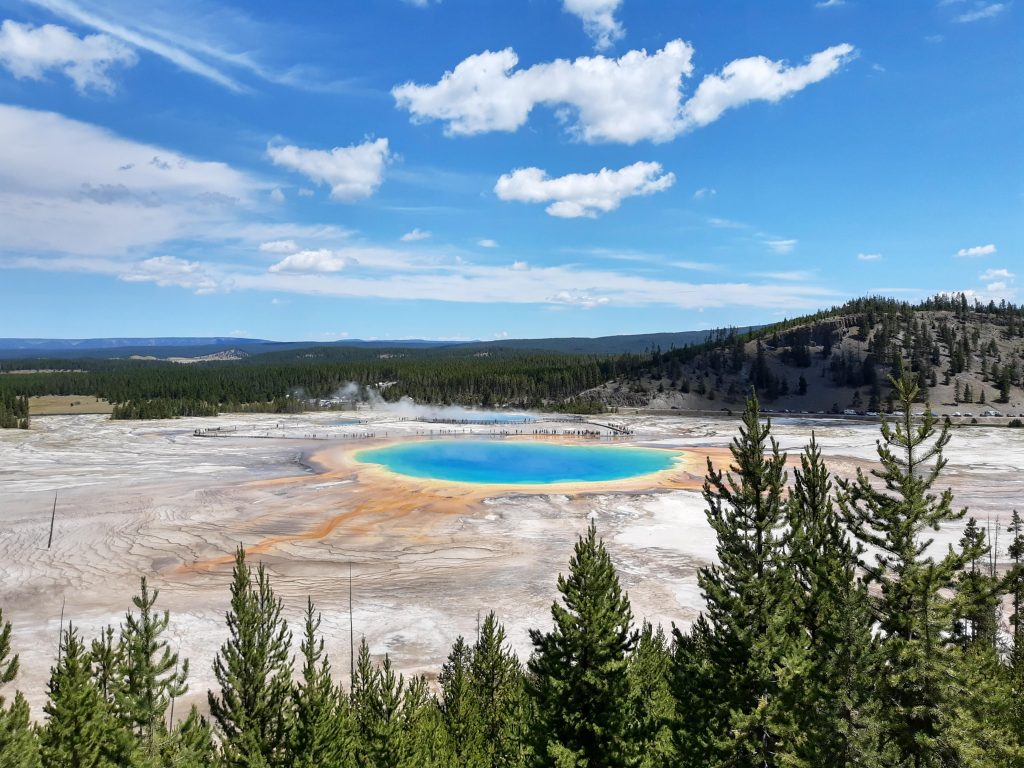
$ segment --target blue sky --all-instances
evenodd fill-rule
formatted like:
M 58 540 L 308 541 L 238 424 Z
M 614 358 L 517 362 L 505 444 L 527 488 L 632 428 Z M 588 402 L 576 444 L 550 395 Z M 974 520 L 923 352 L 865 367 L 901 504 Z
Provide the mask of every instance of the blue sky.
M 624 0 L 391 0 L 289 3 L 181 1 L 0 0 L 0 336 L 241 335 L 274 339 L 535 337 L 668 331 L 771 321 L 872 292 L 915 300 L 943 290 L 1019 302 L 1024 249 L 1024 11 L 1018 3 L 972 0 L 743 2 Z

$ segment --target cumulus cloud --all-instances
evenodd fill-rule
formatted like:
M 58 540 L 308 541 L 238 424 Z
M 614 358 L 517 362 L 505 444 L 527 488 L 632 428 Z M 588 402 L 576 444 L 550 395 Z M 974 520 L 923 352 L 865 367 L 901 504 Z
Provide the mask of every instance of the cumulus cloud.
M 978 246 L 962 248 L 957 251 L 956 256 L 959 257 L 979 257 L 993 254 L 997 250 L 995 244 L 987 244 Z
M 329 273 L 338 272 L 359 262 L 345 254 L 331 249 L 318 249 L 316 250 L 304 250 L 293 253 L 269 268 L 270 273 Z
M 811 56 L 805 65 L 791 66 L 759 56 L 731 61 L 720 73 L 705 77 L 690 100 L 683 103 L 682 80 L 692 74 L 694 49 L 678 38 L 651 55 L 645 50 L 633 50 L 616 59 L 599 55 L 537 64 L 525 69 L 517 69 L 518 57 L 511 48 L 470 55 L 434 84 L 422 85 L 408 82 L 391 90 L 398 106 L 409 111 L 414 122 L 442 120 L 448 136 L 471 135 L 494 131 L 515 131 L 524 125 L 536 105 L 551 106 L 573 136 L 588 143 L 605 142 L 669 141 L 683 132 L 713 122 L 727 110 L 755 100 L 775 102 L 837 72 L 855 51 L 848 43 L 834 46 Z
M 529 269 L 529 265 L 527 261 L 520 260 L 512 262 L 511 269 L 515 271 L 524 271 Z
M 798 241 L 795 239 L 780 239 L 778 240 L 768 240 L 766 243 L 772 251 L 778 254 L 787 254 L 793 251 Z
M 624 36 L 625 31 L 619 21 L 615 18 L 615 14 L 623 0 L 563 0 L 563 7 L 565 11 L 578 17 L 582 20 L 585 32 L 594 41 L 594 45 L 597 50 L 605 50 Z
M 260 252 L 274 254 L 290 254 L 298 252 L 301 249 L 295 241 L 290 240 L 280 240 L 263 242 L 259 246 Z
M 51 24 L 36 27 L 6 19 L 0 27 L 0 63 L 17 78 L 40 80 L 51 70 L 60 72 L 71 79 L 79 93 L 92 89 L 108 93 L 115 91 L 115 85 L 107 72 L 114 66 L 133 66 L 138 59 L 131 48 L 104 34 L 93 34 L 80 38 L 64 27 Z
M 413 230 L 402 235 L 400 239 L 403 242 L 414 242 L 429 239 L 432 235 L 432 233 L 415 227 Z
M 969 23 L 985 19 L 992 18 L 1001 14 L 1008 7 L 1003 3 L 995 3 L 985 4 L 981 3 L 974 10 L 965 12 L 955 17 L 954 21 L 961 23 Z
M 876 261 L 881 259 L 883 255 L 876 253 L 857 253 L 857 259 L 861 261 Z
M 392 90 L 397 106 L 408 110 L 416 123 L 434 119 L 445 121 L 447 135 L 471 135 L 494 131 L 515 131 L 525 124 L 533 107 L 539 104 L 572 109 L 559 112 L 572 134 L 587 142 L 610 141 L 632 143 L 642 140 L 668 141 L 678 134 L 680 91 L 683 76 L 691 75 L 693 48 L 682 40 L 673 40 L 652 55 L 643 50 L 629 52 L 617 59 L 600 56 L 577 58 L 574 62 L 561 59 L 517 70 L 518 56 L 511 48 L 469 56 L 433 85 L 404 84 Z
M 662 173 L 662 166 L 655 162 L 638 162 L 618 170 L 603 168 L 597 173 L 572 174 L 550 179 L 545 171 L 534 167 L 518 169 L 499 178 L 493 190 L 501 200 L 535 203 L 549 202 L 546 212 L 550 215 L 563 218 L 596 217 L 600 214 L 617 209 L 623 199 L 635 196 L 645 196 L 670 188 L 675 180 L 674 173 Z
M 779 61 L 774 61 L 762 56 L 738 59 L 725 66 L 720 75 L 710 75 L 704 78 L 693 95 L 684 106 L 682 124 L 688 128 L 704 126 L 716 120 L 726 111 L 754 101 L 776 102 L 832 75 L 854 54 L 854 48 L 848 44 L 841 44 L 814 54 L 806 64 L 790 67 Z
M 314 182 L 330 186 L 332 199 L 348 202 L 366 198 L 373 194 L 382 183 L 384 168 L 390 158 L 388 138 L 381 138 L 361 144 L 327 150 L 307 149 L 292 145 L 269 145 L 267 152 L 273 163 L 302 174 Z
M 477 241 L 477 246 L 485 248 L 497 248 L 498 244 L 496 240 L 492 239 L 485 238 Z

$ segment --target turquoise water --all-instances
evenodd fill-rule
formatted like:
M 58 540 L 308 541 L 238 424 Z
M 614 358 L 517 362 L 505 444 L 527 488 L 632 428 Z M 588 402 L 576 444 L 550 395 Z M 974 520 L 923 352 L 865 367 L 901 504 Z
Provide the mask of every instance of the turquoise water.
M 519 441 L 439 440 L 403 443 L 357 452 L 356 459 L 361 462 L 381 465 L 396 473 L 413 477 L 463 482 L 511 485 L 609 481 L 638 476 L 671 468 L 679 454 L 670 451 L 622 446 L 583 446 Z

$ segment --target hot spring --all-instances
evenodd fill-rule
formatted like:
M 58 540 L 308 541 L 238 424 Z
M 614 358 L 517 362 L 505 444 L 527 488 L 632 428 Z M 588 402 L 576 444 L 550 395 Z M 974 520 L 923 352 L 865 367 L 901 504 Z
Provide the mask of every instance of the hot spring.
M 672 468 L 681 455 L 671 451 L 636 447 L 579 445 L 517 441 L 461 440 L 438 440 L 400 443 L 384 447 L 360 451 L 355 454 L 356 461 L 380 465 L 395 473 L 411 477 L 459 482 L 516 485 L 612 481 L 644 475 Z

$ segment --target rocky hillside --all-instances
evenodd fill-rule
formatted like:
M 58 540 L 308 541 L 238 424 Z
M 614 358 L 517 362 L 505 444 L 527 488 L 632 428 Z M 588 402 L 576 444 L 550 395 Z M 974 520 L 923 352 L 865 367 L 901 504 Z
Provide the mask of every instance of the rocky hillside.
M 716 410 L 735 406 L 753 386 L 768 408 L 798 412 L 873 412 L 887 409 L 890 403 L 888 377 L 906 370 L 915 373 L 933 409 L 943 414 L 979 417 L 990 409 L 1014 418 L 1024 411 L 1024 309 L 1008 303 L 983 305 L 959 295 L 938 297 L 916 305 L 884 299 L 862 299 L 810 316 L 794 319 L 743 334 L 730 330 L 717 330 L 706 344 L 653 353 L 648 364 L 584 394 L 613 406 L 689 410 Z

